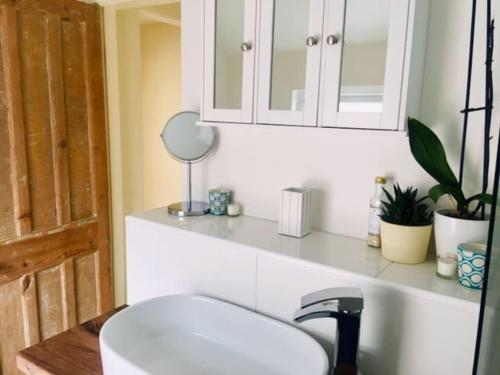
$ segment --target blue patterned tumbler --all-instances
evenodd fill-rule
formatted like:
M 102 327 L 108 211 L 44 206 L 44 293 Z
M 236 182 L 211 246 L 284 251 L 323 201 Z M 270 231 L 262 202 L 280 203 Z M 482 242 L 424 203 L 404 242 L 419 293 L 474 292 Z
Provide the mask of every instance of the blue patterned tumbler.
M 481 289 L 483 285 L 486 259 L 486 245 L 479 243 L 463 243 L 458 246 L 458 275 L 460 284 L 467 287 L 475 289 Z
M 230 196 L 231 192 L 229 190 L 219 189 L 213 189 L 209 191 L 209 197 L 210 213 L 217 216 L 226 215 L 227 213 L 227 207 L 230 200 Z

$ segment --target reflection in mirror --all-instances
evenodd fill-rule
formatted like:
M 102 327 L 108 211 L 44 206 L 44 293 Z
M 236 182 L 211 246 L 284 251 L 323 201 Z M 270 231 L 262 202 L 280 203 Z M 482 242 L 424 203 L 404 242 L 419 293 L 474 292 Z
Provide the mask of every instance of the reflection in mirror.
M 240 48 L 241 44 L 244 40 L 244 0 L 216 0 L 216 20 L 215 43 L 215 79 L 214 108 L 223 109 L 241 109 L 242 103 L 242 85 L 243 55 Z
M 273 47 L 272 56 L 271 83 L 271 89 L 270 110 L 284 110 L 303 111 L 304 105 L 304 94 L 306 71 L 306 60 L 307 54 L 306 47 L 306 40 L 308 36 L 308 19 L 310 0 L 275 0 L 274 7 Z
M 208 154 L 214 145 L 215 139 L 215 133 L 212 127 L 202 127 L 195 124 L 200 120 L 199 114 L 192 112 L 180 112 L 174 116 L 167 122 L 161 135 L 162 139 L 167 150 L 176 160 L 183 162 L 194 162 L 200 160 Z
M 370 112 L 381 113 L 382 111 L 388 35 L 390 11 L 390 0 L 347 0 L 344 30 L 344 35 L 339 112 Z

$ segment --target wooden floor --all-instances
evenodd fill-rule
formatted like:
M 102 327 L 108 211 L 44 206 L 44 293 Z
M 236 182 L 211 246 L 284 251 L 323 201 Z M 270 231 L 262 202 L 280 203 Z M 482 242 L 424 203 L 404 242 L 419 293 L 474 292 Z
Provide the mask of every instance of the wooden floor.
M 78 375 L 102 374 L 102 364 L 100 355 L 99 340 L 99 333 L 104 323 L 114 314 L 127 306 L 121 306 L 110 312 L 91 320 L 20 352 L 17 356 L 17 365 L 20 371 L 26 374 L 44 374 L 65 375 L 67 374 Z

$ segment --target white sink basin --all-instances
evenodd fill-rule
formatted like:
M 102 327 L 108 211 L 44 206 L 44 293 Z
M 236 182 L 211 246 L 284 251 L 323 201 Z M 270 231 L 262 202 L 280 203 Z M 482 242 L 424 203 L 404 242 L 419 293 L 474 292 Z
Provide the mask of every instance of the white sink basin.
M 226 375 L 326 375 L 328 371 L 328 361 L 325 351 L 313 338 L 293 327 L 237 306 L 212 298 L 201 296 L 181 296 L 166 296 L 146 301 L 132 306 L 118 313 L 106 322 L 100 333 L 101 353 L 105 375 L 121 374 Z

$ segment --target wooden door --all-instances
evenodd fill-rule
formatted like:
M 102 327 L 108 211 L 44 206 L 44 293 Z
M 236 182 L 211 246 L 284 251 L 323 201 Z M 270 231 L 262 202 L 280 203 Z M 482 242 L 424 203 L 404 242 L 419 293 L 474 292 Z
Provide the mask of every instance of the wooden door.
M 0 374 L 16 374 L 15 357 L 17 351 L 49 337 L 112 308 L 112 281 L 110 255 L 106 138 L 102 54 L 99 7 L 71 0 L 0 0 L 0 310 Z

